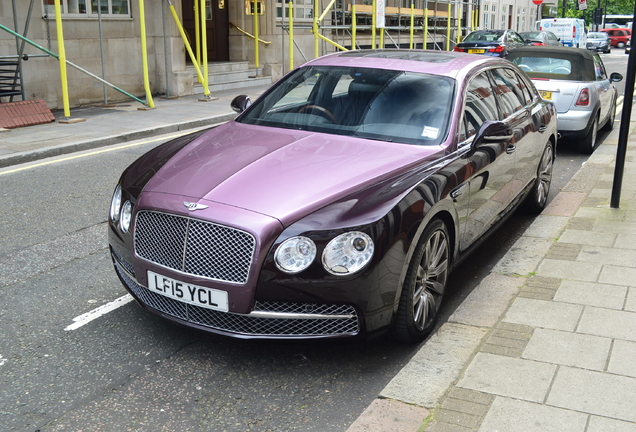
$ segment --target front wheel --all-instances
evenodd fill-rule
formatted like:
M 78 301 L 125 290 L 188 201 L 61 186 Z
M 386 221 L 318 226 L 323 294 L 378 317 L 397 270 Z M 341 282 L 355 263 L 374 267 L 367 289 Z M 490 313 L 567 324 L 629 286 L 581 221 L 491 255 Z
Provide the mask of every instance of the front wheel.
M 432 330 L 436 321 L 446 286 L 450 263 L 450 242 L 447 227 L 440 219 L 433 219 L 425 229 L 410 262 L 401 295 L 393 333 L 394 337 L 399 340 L 412 343 L 422 341 Z
M 591 127 L 587 135 L 582 138 L 578 143 L 578 152 L 585 154 L 592 154 L 595 150 L 597 135 L 599 120 L 599 116 L 597 113 L 593 118 Z
M 537 177 L 531 190 L 523 203 L 525 208 L 529 213 L 536 214 L 540 214 L 546 206 L 551 183 L 554 158 L 554 150 L 552 142 L 548 141 L 538 166 Z

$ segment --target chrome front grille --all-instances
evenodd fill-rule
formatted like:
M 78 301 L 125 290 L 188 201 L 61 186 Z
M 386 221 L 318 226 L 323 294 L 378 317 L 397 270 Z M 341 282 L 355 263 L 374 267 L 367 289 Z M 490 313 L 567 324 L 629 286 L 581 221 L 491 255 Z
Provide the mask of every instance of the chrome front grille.
M 204 277 L 223 282 L 246 284 L 255 248 L 255 239 L 251 234 L 237 229 L 197 219 L 151 211 L 140 211 L 137 215 L 134 237 L 136 254 L 142 258 L 159 265 L 187 274 Z
M 248 336 L 287 337 L 353 336 L 358 334 L 360 330 L 358 317 L 354 308 L 349 305 L 327 305 L 303 303 L 273 302 L 256 302 L 253 312 L 300 314 L 310 314 L 309 318 L 289 317 L 267 317 L 236 314 L 208 309 L 180 302 L 153 292 L 139 284 L 124 271 L 116 260 L 115 267 L 129 290 L 145 304 L 155 309 L 172 316 L 213 329 Z

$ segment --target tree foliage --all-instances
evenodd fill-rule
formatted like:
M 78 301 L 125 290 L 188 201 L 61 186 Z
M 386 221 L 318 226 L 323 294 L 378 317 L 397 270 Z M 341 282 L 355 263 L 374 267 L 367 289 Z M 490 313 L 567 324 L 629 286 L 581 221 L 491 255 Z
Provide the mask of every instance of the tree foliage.
M 585 19 L 586 24 L 589 25 L 593 23 L 593 11 L 598 7 L 605 8 L 605 14 L 615 14 L 632 15 L 634 12 L 634 0 L 587 0 L 587 9 L 582 11 L 578 10 L 578 0 L 566 0 L 565 17 Z M 563 0 L 558 0 L 558 17 L 562 17 L 563 5 Z

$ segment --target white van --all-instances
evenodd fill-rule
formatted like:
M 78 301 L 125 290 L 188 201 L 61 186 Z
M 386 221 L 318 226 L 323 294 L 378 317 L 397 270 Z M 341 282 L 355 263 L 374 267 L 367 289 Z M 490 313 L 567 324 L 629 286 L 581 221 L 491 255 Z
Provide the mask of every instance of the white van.
M 536 22 L 535 29 L 541 31 L 551 31 L 559 38 L 561 43 L 565 46 L 573 47 L 586 48 L 587 42 L 587 36 L 585 30 L 585 22 L 583 19 L 567 18 L 553 18 L 551 19 L 543 19 Z

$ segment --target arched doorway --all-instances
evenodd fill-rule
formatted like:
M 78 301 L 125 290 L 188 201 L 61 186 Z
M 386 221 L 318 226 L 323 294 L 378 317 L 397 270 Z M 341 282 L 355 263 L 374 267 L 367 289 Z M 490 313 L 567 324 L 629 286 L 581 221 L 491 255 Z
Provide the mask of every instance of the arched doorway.
M 229 61 L 229 28 L 228 5 L 226 0 L 205 0 L 206 10 L 207 55 L 209 61 Z M 192 43 L 195 39 L 194 4 L 194 0 L 182 0 L 183 26 L 191 42 L 194 51 L 196 44 Z

